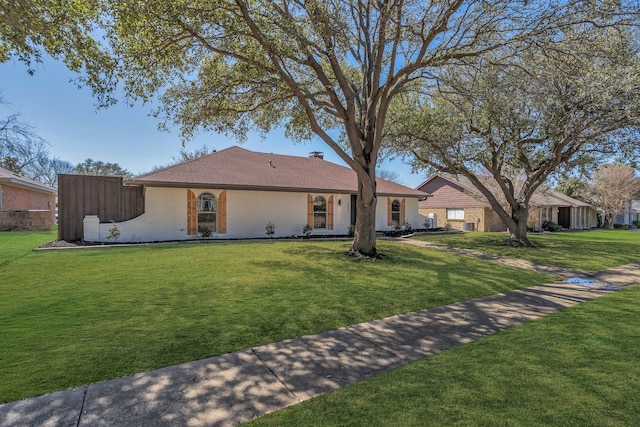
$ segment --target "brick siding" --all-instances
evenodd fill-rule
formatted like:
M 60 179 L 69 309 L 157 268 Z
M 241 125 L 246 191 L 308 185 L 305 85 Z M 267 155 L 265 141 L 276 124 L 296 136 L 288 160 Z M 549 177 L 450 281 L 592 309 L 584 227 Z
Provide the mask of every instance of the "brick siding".
M 15 231 L 20 230 L 25 231 L 29 230 L 36 231 L 50 231 L 52 226 L 51 216 L 49 211 L 0 211 L 0 231 Z
M 2 210 L 0 213 L 0 230 L 50 230 L 52 225 L 55 221 L 55 194 L 11 185 L 4 184 L 0 186 L 0 193 L 2 198 L 0 206 Z

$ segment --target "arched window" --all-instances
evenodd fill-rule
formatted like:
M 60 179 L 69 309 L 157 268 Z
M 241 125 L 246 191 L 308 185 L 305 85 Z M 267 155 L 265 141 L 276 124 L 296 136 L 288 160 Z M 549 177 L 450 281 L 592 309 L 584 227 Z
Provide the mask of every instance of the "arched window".
M 395 225 L 402 225 L 400 220 L 401 216 L 401 205 L 400 201 L 396 200 L 393 200 L 391 208 L 391 216 L 392 224 Z
M 212 233 L 217 231 L 216 228 L 217 201 L 215 195 L 208 193 L 203 193 L 198 197 L 197 202 L 198 226 L 198 232 L 203 233 Z
M 314 229 L 322 229 L 327 228 L 327 206 L 326 199 L 321 196 L 316 196 L 313 202 L 314 225 Z

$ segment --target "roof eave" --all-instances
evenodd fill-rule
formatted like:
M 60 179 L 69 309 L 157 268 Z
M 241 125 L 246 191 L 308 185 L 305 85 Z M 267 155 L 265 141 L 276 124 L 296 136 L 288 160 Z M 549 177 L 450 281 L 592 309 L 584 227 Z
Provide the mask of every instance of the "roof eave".
M 4 183 L 26 187 L 40 191 L 49 193 L 53 194 L 57 194 L 57 190 L 53 187 L 49 187 L 32 183 L 18 179 L 10 178 L 0 178 L 0 183 Z

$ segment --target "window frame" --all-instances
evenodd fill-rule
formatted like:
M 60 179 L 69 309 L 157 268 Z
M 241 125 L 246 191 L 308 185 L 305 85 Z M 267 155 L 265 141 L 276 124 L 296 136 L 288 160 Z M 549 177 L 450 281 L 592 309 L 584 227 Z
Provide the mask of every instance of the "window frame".
M 198 195 L 196 199 L 196 220 L 197 218 L 196 226 L 197 232 L 202 233 L 201 222 L 204 225 L 213 223 L 213 226 L 207 225 L 211 233 L 217 232 L 218 224 L 218 198 L 215 194 L 208 192 L 203 192 Z M 201 215 L 205 215 L 209 216 L 213 215 L 213 221 L 209 220 L 210 221 L 201 220 Z M 209 196 L 212 198 L 203 203 L 203 196 Z M 209 209 L 205 210 L 208 202 L 213 202 Z
M 328 229 L 328 204 L 327 199 L 323 196 L 317 196 L 313 198 L 313 229 L 323 230 Z M 323 226 L 317 226 L 317 218 L 324 218 Z M 324 206 L 324 210 L 320 210 L 321 206 Z M 321 204 L 319 203 L 321 200 Z
M 392 225 L 396 226 L 401 226 L 401 212 L 402 212 L 401 208 L 401 204 L 400 200 L 396 199 L 393 199 L 391 205 L 391 221 Z
M 465 208 L 446 208 L 446 219 L 449 220 L 460 221 L 464 221 L 465 216 L 464 209 Z M 456 215 L 452 215 L 449 213 L 456 213 Z M 458 217 L 460 213 L 461 213 L 461 217 Z

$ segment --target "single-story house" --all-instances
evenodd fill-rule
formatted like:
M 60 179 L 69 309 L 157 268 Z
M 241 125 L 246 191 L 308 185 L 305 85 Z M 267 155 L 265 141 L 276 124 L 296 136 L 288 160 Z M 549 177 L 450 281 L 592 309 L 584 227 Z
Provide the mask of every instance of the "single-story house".
M 628 200 L 625 204 L 625 209 L 614 218 L 614 224 L 632 225 L 636 222 L 640 221 L 640 200 Z
M 433 227 L 444 227 L 447 222 L 454 229 L 472 231 L 505 231 L 506 227 L 484 196 L 480 193 L 466 177 L 441 174 L 435 174 L 416 188 L 432 195 L 419 203 L 420 213 L 431 219 Z M 537 192 L 534 196 L 530 207 L 528 225 L 531 229 L 540 230 L 544 221 L 552 221 L 568 229 L 587 229 L 597 226 L 597 211 L 587 203 L 572 198 L 554 190 L 546 187 Z
M 27 178 L 4 168 L 0 167 L 0 230 L 51 230 L 52 225 L 55 221 L 55 214 L 57 190 L 34 180 Z
M 302 236 L 305 225 L 311 227 L 313 236 L 347 235 L 356 217 L 357 176 L 353 170 L 324 160 L 322 153 L 314 152 L 308 157 L 303 157 L 255 152 L 234 146 L 197 159 L 153 171 L 123 182 L 105 181 L 106 177 L 81 177 L 70 175 L 60 175 L 60 201 L 61 211 L 75 212 L 73 218 L 60 217 L 60 239 L 67 240 L 138 242 L 188 240 L 206 237 L 218 239 L 259 238 L 267 237 L 266 228 L 269 223 L 273 225 L 274 237 Z M 420 224 L 424 221 L 418 210 L 419 200 L 427 196 L 424 192 L 378 178 L 377 189 L 376 229 L 381 231 L 393 229 L 395 225 Z M 85 182 L 79 190 L 77 180 L 89 179 L 96 183 L 93 187 Z M 115 226 L 119 234 L 118 239 L 108 237 Z M 82 221 L 82 227 L 76 227 L 77 221 Z M 76 197 L 84 197 L 85 201 L 78 201 Z M 109 197 L 101 196 L 108 191 Z

